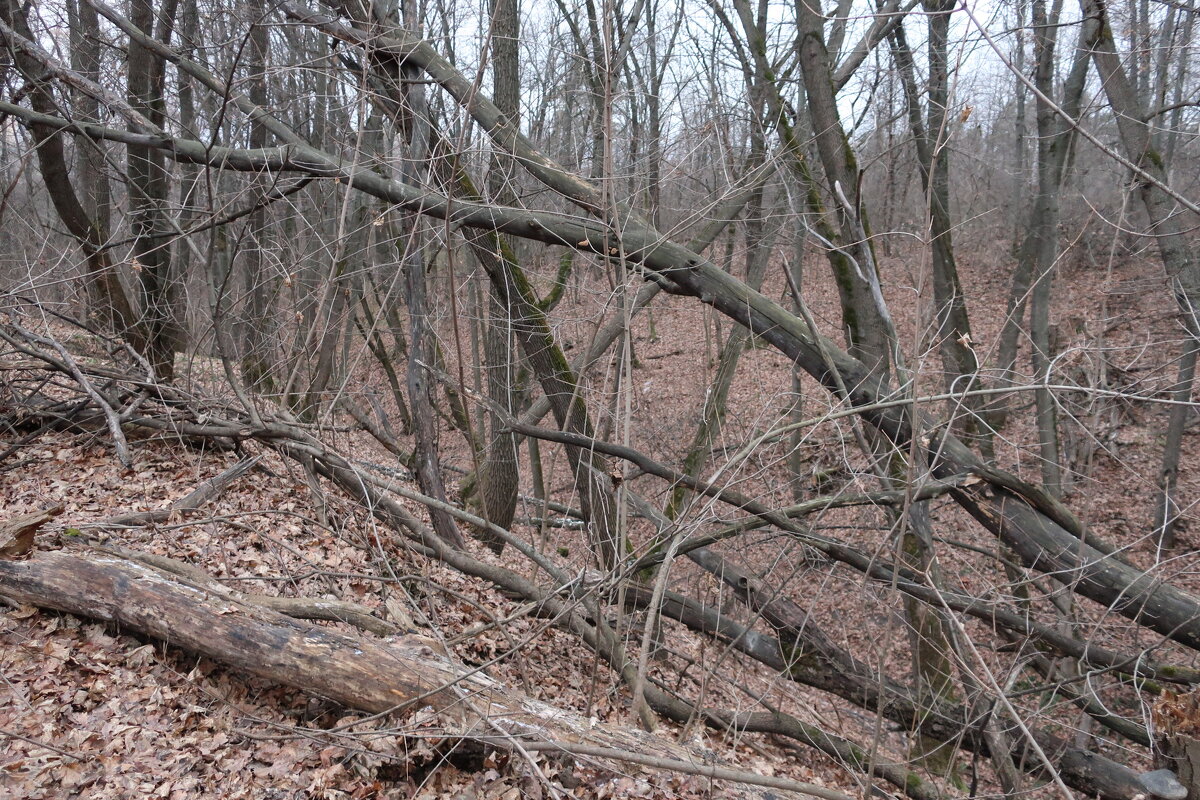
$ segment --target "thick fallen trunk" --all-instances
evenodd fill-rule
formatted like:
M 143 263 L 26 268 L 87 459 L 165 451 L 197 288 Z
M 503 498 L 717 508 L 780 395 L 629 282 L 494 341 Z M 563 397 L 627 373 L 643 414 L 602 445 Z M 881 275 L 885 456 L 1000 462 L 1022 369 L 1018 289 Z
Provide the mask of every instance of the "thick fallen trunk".
M 454 663 L 436 651 L 431 641 L 415 635 L 378 639 L 346 636 L 257 606 L 206 581 L 192 581 L 116 555 L 82 549 L 37 552 L 27 561 L 0 560 L 0 595 L 11 600 L 117 624 L 122 630 L 149 636 L 269 680 L 332 699 L 351 708 L 376 713 L 397 712 L 409 708 L 431 706 L 456 728 L 447 733 L 486 742 L 501 749 L 527 743 L 539 750 L 549 747 L 604 749 L 616 761 L 623 752 L 655 760 L 658 767 L 766 786 L 778 791 L 805 793 L 833 800 L 850 800 L 845 794 L 797 782 L 712 767 L 713 754 L 686 748 L 639 730 L 595 724 L 579 716 L 511 691 L 481 672 Z M 748 785 L 730 787 L 737 796 L 761 795 Z

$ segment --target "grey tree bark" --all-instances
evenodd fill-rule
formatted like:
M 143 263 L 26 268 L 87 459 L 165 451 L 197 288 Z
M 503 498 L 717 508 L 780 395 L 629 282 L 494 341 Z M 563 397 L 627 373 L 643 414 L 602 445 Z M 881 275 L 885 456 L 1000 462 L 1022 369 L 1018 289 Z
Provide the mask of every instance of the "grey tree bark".
M 244 263 L 248 303 L 243 319 L 245 338 L 241 361 L 242 370 L 247 386 L 261 393 L 270 394 L 274 386 L 273 372 L 275 368 L 274 347 L 270 339 L 271 311 L 274 281 L 267 281 L 264 263 L 264 252 L 268 244 L 266 240 L 267 212 L 265 207 L 257 209 L 250 217 L 247 232 L 247 250 Z M 248 95 L 251 102 L 260 107 L 268 107 L 269 30 L 264 19 L 259 16 L 252 23 L 249 36 Z M 255 120 L 250 126 L 249 143 L 250 148 L 266 147 L 270 138 L 267 128 Z

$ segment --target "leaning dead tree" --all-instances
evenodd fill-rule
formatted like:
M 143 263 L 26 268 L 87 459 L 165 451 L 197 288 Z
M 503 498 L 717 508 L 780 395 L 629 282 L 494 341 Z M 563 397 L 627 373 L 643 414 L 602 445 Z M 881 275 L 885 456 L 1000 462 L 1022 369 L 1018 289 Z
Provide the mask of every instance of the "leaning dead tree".
M 171 121 L 139 82 L 123 96 L 48 52 L 20 3 L 0 4 L 0 34 L 27 89 L 0 102 L 0 112 L 28 130 L 57 212 L 113 304 L 91 336 L 105 356 L 88 357 L 28 321 L 45 309 L 36 299 L 6 294 L 0 331 L 9 426 L 31 437 L 51 427 L 102 426 L 124 460 L 126 430 L 141 429 L 224 447 L 272 451 L 298 464 L 313 481 L 359 501 L 411 551 L 481 580 L 527 603 L 593 650 L 622 685 L 642 726 L 698 720 L 719 731 L 770 733 L 826 753 L 873 787 L 882 782 L 918 800 L 941 796 L 937 785 L 901 759 L 878 758 L 874 744 L 827 731 L 768 705 L 727 709 L 650 677 L 647 659 L 660 624 L 677 624 L 748 658 L 785 681 L 812 687 L 871 713 L 881 726 L 991 759 L 1010 785 L 1027 773 L 1056 787 L 1119 800 L 1152 795 L 1178 800 L 1179 784 L 1063 736 L 1022 711 L 979 646 L 1069 665 L 1075 676 L 1047 687 L 1130 748 L 1150 745 L 1147 727 L 1112 713 L 1092 677 L 1130 695 L 1200 682 L 1191 662 L 1200 646 L 1200 598 L 1142 570 L 1080 521 L 1050 487 L 1032 484 L 988 461 L 958 436 L 964 427 L 915 396 L 881 290 L 854 153 L 837 115 L 838 74 L 818 12 L 801 9 L 798 64 L 812 118 L 796 113 L 766 48 L 766 17 L 737 2 L 739 59 L 756 94 L 757 130 L 736 184 L 712 202 L 714 222 L 685 242 L 633 206 L 600 181 L 567 167 L 520 129 L 510 90 L 499 105 L 420 32 L 420 20 L 373 4 L 328 2 L 319 10 L 290 1 L 250 24 L 255 62 L 267 61 L 263 27 L 282 24 L 317 41 L 359 103 L 341 122 L 363 128 L 354 147 L 335 146 L 271 106 L 261 62 L 252 81 L 235 80 L 173 40 L 170 15 L 120 12 L 100 0 L 82 0 L 124 38 L 161 88 L 167 76 L 246 130 L 187 130 Z M 623 337 L 622 381 L 631 373 L 630 319 L 659 293 L 691 298 L 739 327 L 739 338 L 767 342 L 861 423 L 854 433 L 879 489 L 859 494 L 832 493 L 788 507 L 756 496 L 727 479 L 736 459 L 706 479 L 693 464 L 678 468 L 620 441 L 587 391 L 586 373 Z M 123 556 L 68 549 L 0 565 L 0 594 L 19 601 L 97 617 L 373 713 L 419 702 L 470 709 L 455 736 L 519 750 L 544 745 L 589 752 L 643 749 L 641 734 L 606 729 L 594 737 L 451 663 L 399 643 L 366 645 L 299 626 L 193 574 L 172 577 Z M 200 228 L 211 230 L 216 254 L 221 228 L 250 216 L 255 242 L 266 235 L 261 212 L 313 183 L 344 188 L 342 220 L 377 212 L 379 225 L 394 230 L 388 282 L 356 281 L 340 254 L 309 312 L 325 329 L 297 338 L 290 369 L 273 396 L 266 361 L 241 358 L 220 321 L 226 287 L 211 285 L 213 327 L 229 392 L 207 394 L 173 378 L 168 255 L 189 250 Z M 763 530 L 777 534 L 801 552 L 870 590 L 896 591 L 927 624 L 947 685 L 931 693 L 920 670 L 906 683 L 849 650 L 790 589 L 738 562 L 727 544 Z M 435 429 L 441 392 L 475 456 L 475 480 L 486 485 L 500 455 L 507 470 L 522 438 L 562 448 L 580 509 L 572 511 L 601 576 L 588 587 L 571 566 L 513 531 L 509 485 L 478 514 L 457 505 L 444 485 Z M 765 261 L 743 282 L 707 252 L 747 204 L 747 238 L 761 243 L 766 182 L 783 181 L 802 202 L 837 277 L 850 348 L 821 334 L 793 275 L 787 308 L 757 288 Z M 488 283 L 486 303 L 506 320 L 488 355 L 494 368 L 513 340 L 534 399 L 520 408 L 513 386 L 456 377 L 433 340 L 427 272 L 443 258 L 452 284 L 468 253 Z M 938 331 L 954 378 L 976 372 L 949 241 L 948 189 L 937 136 L 946 119 L 944 19 L 939 19 L 928 118 L 921 125 L 915 85 L 905 85 L 939 247 Z M 363 466 L 324 437 L 320 387 L 333 385 L 331 355 L 357 336 L 378 363 L 415 438 L 409 452 L 384 415 L 346 398 L 338 407 L 410 468 L 416 481 Z M 70 185 L 64 142 L 83 148 L 123 146 L 135 166 L 138 222 L 130 251 L 140 282 L 111 281 L 108 247 Z M 570 362 L 525 261 L 547 246 L 620 274 L 620 304 L 580 357 Z M 1016 598 L 981 592 L 939 576 L 927 500 L 948 497 L 1001 545 L 997 559 L 1021 586 Z M 170 163 L 223 180 L 246 174 L 271 183 L 191 232 L 161 210 L 167 199 L 153 178 Z M 810 516 L 848 505 L 887 509 L 915 544 L 894 555 L 814 528 Z M 1070 593 L 1089 619 L 1120 617 L 1157 643 L 1099 642 L 1040 595 L 1037 575 L 1053 580 L 1052 599 Z M 487 200 L 459 128 L 467 124 L 488 143 L 490 169 L 516 172 L 544 199 L 534 208 L 508 185 Z M 613 59 L 588 79 L 610 93 L 632 45 L 594 19 L 591 42 Z M 912 56 L 889 20 L 899 5 L 890 3 L 847 58 L 855 64 L 890 35 L 911 84 Z M 671 566 L 682 557 L 735 600 L 733 610 L 671 585 Z M 678 505 L 706 503 L 731 516 L 684 527 Z M 500 565 L 476 555 L 467 529 L 513 560 Z M 76 96 L 113 117 L 70 113 L 66 98 Z M 1177 196 L 1150 167 L 1155 206 Z M 691 756 L 686 751 L 655 744 L 668 769 Z M 799 142 L 806 125 L 816 132 L 817 163 Z M 952 390 L 955 407 L 977 408 L 975 395 Z M 354 253 L 375 253 L 380 244 L 363 233 Z M 760 436 L 745 452 L 789 433 L 782 427 Z M 767 132 L 779 139 L 779 151 L 766 168 Z M 625 613 L 645 614 L 632 638 Z M 664 514 L 650 493 L 674 497 Z M 429 519 L 414 514 L 401 499 L 422 504 Z M 929 3 L 930 14 L 949 15 L 946 4 Z M 630 534 L 635 517 L 648 540 Z M 1105 49 L 1096 64 L 1112 72 Z M 88 328 L 62 316 L 54 324 Z

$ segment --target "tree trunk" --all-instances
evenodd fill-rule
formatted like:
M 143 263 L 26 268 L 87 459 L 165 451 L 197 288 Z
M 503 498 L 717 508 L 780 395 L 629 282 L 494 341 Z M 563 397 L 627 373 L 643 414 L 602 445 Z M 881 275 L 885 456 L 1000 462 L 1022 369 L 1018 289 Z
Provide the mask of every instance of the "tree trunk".
M 169 178 L 163 153 L 156 147 L 131 143 L 127 147 L 127 170 L 131 225 L 134 235 L 131 258 L 141 291 L 140 324 L 144 331 L 145 345 L 144 353 L 159 380 L 170 382 L 174 375 L 174 356 L 179 336 L 173 306 L 172 244 L 165 213 Z M 145 115 L 152 123 L 161 127 L 166 117 L 163 62 L 147 47 L 131 37 L 127 54 L 128 99 L 131 106 Z M 173 29 L 177 0 L 166 0 L 157 12 L 151 0 L 131 0 L 129 20 L 132 24 L 164 44 L 168 43 Z
M 856 159 L 841 121 L 833 86 L 830 61 L 823 35 L 823 16 L 815 5 L 804 2 L 796 5 L 799 40 L 799 57 L 812 125 L 832 204 L 840 222 L 840 245 L 855 262 L 851 267 L 835 270 L 850 353 L 866 363 L 871 371 L 883 376 L 889 375 L 895 338 L 893 325 L 883 305 L 868 224 L 858 196 L 859 172 Z
M 444 503 L 446 495 L 438 460 L 436 420 L 433 411 L 434 400 L 430 367 L 434 364 L 433 333 L 429 321 L 429 305 L 426 282 L 426 237 L 423 218 L 419 213 L 407 212 L 405 216 L 405 233 L 398 245 L 402 252 L 402 264 L 409 321 L 409 347 L 406 380 L 415 439 L 414 470 L 422 491 Z M 428 109 L 416 66 L 402 64 L 401 69 L 409 111 L 408 146 L 404 154 L 402 175 L 415 185 L 421 183 L 421 174 L 426 171 L 431 134 Z M 442 539 L 453 546 L 461 547 L 466 543 L 453 518 L 443 510 L 429 509 L 435 530 Z
M 495 410 L 488 410 L 484 452 L 476 480 L 481 516 L 501 528 L 510 528 L 515 513 L 519 480 L 517 445 L 515 435 L 504 431 L 505 422 Z M 502 113 L 515 125 L 520 124 L 519 52 L 519 0 L 491 0 L 491 27 L 489 41 L 491 47 L 494 101 Z M 512 322 L 509 310 L 495 288 L 489 288 L 486 321 L 483 335 L 487 392 L 492 403 L 512 416 L 516 414 L 514 384 L 516 366 L 513 356 Z M 518 171 L 516 162 L 504 153 L 494 149 L 488 175 L 489 193 L 493 202 L 515 206 L 517 197 L 514 185 Z M 483 532 L 483 537 L 490 548 L 499 554 L 503 549 L 503 542 Z M 505 237 L 501 240 L 509 250 L 515 250 L 512 238 Z
M 247 228 L 247 251 L 245 261 L 245 285 L 248 301 L 242 318 L 246 337 L 241 344 L 241 365 L 244 379 L 248 387 L 261 394 L 271 394 L 274 387 L 275 349 L 270 337 L 272 299 L 274 295 L 274 281 L 267 281 L 264 265 L 266 248 L 267 212 L 265 207 L 257 209 L 251 216 Z M 268 107 L 267 73 L 269 62 L 269 31 L 263 20 L 253 20 L 249 36 L 248 94 L 251 102 L 262 108 Z M 262 148 L 268 145 L 268 131 L 260 121 L 250 121 L 249 144 L 251 148 Z
M 916 81 L 912 52 L 909 48 L 903 24 L 896 25 L 892 33 L 892 52 L 904 91 L 910 128 L 913 135 L 919 171 L 927 193 L 936 325 L 935 341 L 941 355 L 947 390 L 963 391 L 971 388 L 979 367 L 972 347 L 966 303 L 959 280 L 952 242 L 952 224 L 949 208 L 949 144 L 947 140 L 948 64 L 947 45 L 949 18 L 954 5 L 937 0 L 925 3 L 929 16 L 929 71 L 927 120 L 922 122 L 920 111 L 920 94 Z M 962 419 L 957 428 L 971 433 L 977 428 L 972 414 L 955 415 Z M 970 408 L 980 406 L 980 400 L 966 401 Z
M 1196 369 L 1197 354 L 1200 348 L 1195 331 L 1188 330 L 1189 337 L 1184 343 L 1176 383 L 1171 392 L 1171 398 L 1176 404 L 1171 406 L 1159 475 L 1159 496 L 1156 507 L 1156 526 L 1157 546 L 1162 549 L 1169 549 L 1174 546 L 1177 529 L 1183 511 L 1176 497 L 1177 484 L 1183 438 L 1188 418 L 1192 412 L 1191 397 Z
M 948 388 L 966 390 L 978 371 L 978 365 L 972 345 L 966 301 L 959 279 L 952 241 L 952 221 L 950 211 L 950 178 L 949 145 L 950 121 L 948 117 L 949 87 L 948 45 L 950 18 L 956 4 L 953 0 L 925 0 L 929 29 L 928 56 L 929 68 L 927 118 L 924 129 L 925 150 L 919 156 L 928 193 L 937 340 L 942 353 Z M 915 104 L 915 95 L 909 102 Z

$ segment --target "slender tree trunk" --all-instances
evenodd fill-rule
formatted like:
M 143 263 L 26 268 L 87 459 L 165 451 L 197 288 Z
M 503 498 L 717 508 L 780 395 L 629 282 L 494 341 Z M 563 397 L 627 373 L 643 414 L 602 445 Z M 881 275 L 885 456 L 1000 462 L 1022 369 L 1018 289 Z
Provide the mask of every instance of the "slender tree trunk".
M 895 330 L 883 305 L 868 224 L 858 196 L 859 176 L 857 162 L 841 122 L 831 77 L 830 62 L 823 35 L 824 18 L 817 7 L 810 3 L 798 3 L 799 60 L 804 81 L 809 113 L 832 204 L 837 209 L 841 247 L 854 262 L 834 271 L 841 298 L 843 319 L 851 354 L 865 362 L 873 371 L 885 376 L 890 373 Z
M 951 15 L 956 6 L 955 0 L 926 0 L 925 5 L 929 28 L 928 59 L 929 69 L 927 119 L 924 130 L 925 152 L 919 155 L 928 192 L 937 339 L 941 350 L 948 385 L 962 390 L 968 388 L 962 378 L 972 379 L 977 375 L 978 365 L 971 343 L 971 335 L 966 302 L 959 279 L 952 242 L 952 221 L 950 211 L 950 178 L 949 145 L 950 121 L 948 117 L 949 85 L 948 40 Z
M 1177 528 L 1183 511 L 1176 498 L 1176 494 L 1183 436 L 1188 418 L 1192 412 L 1191 397 L 1196 368 L 1197 354 L 1200 349 L 1196 330 L 1188 328 L 1188 337 L 1184 343 L 1177 379 L 1170 396 L 1175 402 L 1170 411 L 1158 481 L 1159 495 L 1156 506 L 1156 532 L 1158 548 L 1168 549 L 1174 546 Z M 1191 319 L 1185 318 L 1185 324 L 1191 323 Z
M 490 231 L 464 231 L 466 241 L 491 282 L 491 288 L 502 302 L 516 339 L 537 378 L 556 421 L 562 430 L 594 438 L 594 429 L 575 374 L 558 344 L 526 274 L 500 236 Z M 615 566 L 619 557 L 617 508 L 612 467 L 597 452 L 567 445 L 566 453 L 580 499 L 581 510 L 587 523 L 593 551 L 600 567 L 607 570 Z M 456 158 L 436 158 L 435 165 L 444 171 L 440 176 L 446 185 L 457 187 L 460 195 L 472 200 L 479 197 L 478 189 Z
M 1200 15 L 1193 11 L 1184 15 L 1183 28 L 1176 48 L 1179 55 L 1175 75 L 1172 83 L 1174 88 L 1171 100 L 1172 109 L 1169 113 L 1169 118 L 1163 152 L 1164 165 L 1169 171 L 1174 163 L 1174 158 L 1181 131 L 1182 116 L 1184 109 L 1183 97 L 1188 77 L 1188 65 L 1194 60 L 1188 57 L 1194 51 L 1191 45 L 1196 17 Z
M 1049 308 L 1051 300 L 1052 274 L 1058 254 L 1058 225 L 1061 173 L 1058 152 L 1062 144 L 1057 137 L 1065 136 L 1054 112 L 1042 97 L 1053 97 L 1057 28 L 1061 0 L 1056 0 L 1048 12 L 1045 0 L 1033 0 L 1031 20 L 1034 29 L 1036 65 L 1034 81 L 1041 95 L 1037 98 L 1038 156 L 1038 192 L 1035 202 L 1036 216 L 1031 222 L 1031 236 L 1035 237 L 1028 251 L 1033 255 L 1034 275 L 1030 308 L 1030 336 L 1032 344 L 1032 365 L 1035 381 L 1048 384 L 1053 356 L 1049 332 Z M 1040 387 L 1035 390 L 1036 411 L 1042 479 L 1046 491 L 1055 497 L 1061 496 L 1061 479 L 1055 402 L 1050 389 Z
M 487 413 L 486 444 L 476 481 L 482 517 L 502 528 L 510 528 L 515 513 L 519 480 L 516 436 L 504 430 L 505 422 L 494 409 Z M 490 38 L 494 101 L 501 112 L 515 125 L 519 125 L 520 112 L 519 57 L 519 0 L 491 0 L 491 25 Z M 487 320 L 483 334 L 487 391 L 492 404 L 516 416 L 514 384 L 516 365 L 513 357 L 512 332 L 509 310 L 495 289 L 488 289 Z M 499 152 L 493 152 L 489 174 L 489 193 L 494 202 L 510 206 L 516 203 L 515 181 L 517 170 L 514 160 Z M 495 553 L 503 552 L 503 542 L 485 533 L 484 538 Z M 515 246 L 509 237 L 503 241 L 510 250 Z
M 426 281 L 426 243 L 425 222 L 419 213 L 407 212 L 403 215 L 405 232 L 401 242 L 406 302 L 409 314 L 409 346 L 406 379 L 415 440 L 414 471 L 423 492 L 445 503 L 446 494 L 438 458 L 436 421 L 433 411 L 433 381 L 429 371 L 434 362 L 433 332 L 429 320 L 429 304 Z M 422 185 L 422 175 L 427 169 L 431 135 L 429 113 L 419 71 L 415 66 L 405 63 L 401 67 L 408 112 L 408 146 L 405 152 L 401 171 L 404 179 L 412 185 Z M 430 515 L 436 533 L 451 546 L 461 547 L 466 543 L 453 518 L 444 511 L 430 508 Z M 412 4 L 405 7 L 406 24 L 412 31 L 419 29 Z
M 856 344 L 852 338 L 852 352 L 859 353 L 869 368 L 886 382 L 897 337 L 884 303 L 863 208 L 857 195 L 858 171 L 854 155 L 838 115 L 823 37 L 822 19 L 817 9 L 804 2 L 797 6 L 801 39 L 799 54 L 816 141 L 827 180 L 841 212 L 841 239 L 853 254 L 857 267 L 842 295 L 844 320 L 849 313 L 859 328 L 861 338 Z M 912 634 L 913 674 L 922 697 L 930 706 L 953 695 L 951 644 L 945 622 L 938 609 L 907 597 L 904 603 Z M 936 585 L 940 580 L 935 567 L 933 537 L 926 503 L 912 503 L 903 516 L 891 515 L 901 532 L 900 557 Z M 922 736 L 917 743 L 918 752 L 935 769 L 950 768 L 955 750 Z M 904 458 L 894 451 L 884 455 L 880 479 L 886 484 L 911 477 Z
M 1172 391 L 1172 397 L 1177 403 L 1170 410 L 1159 476 L 1159 496 L 1156 506 L 1156 526 L 1158 546 L 1164 549 L 1173 547 L 1181 510 L 1175 496 L 1184 430 L 1192 410 L 1190 406 L 1200 335 L 1196 327 L 1196 313 L 1182 315 L 1181 321 L 1190 339 L 1184 342 L 1176 384 Z M 1172 50 L 1179 54 L 1170 103 L 1176 107 L 1169 113 L 1165 127 L 1159 130 L 1154 142 L 1156 148 L 1162 146 L 1164 171 L 1170 176 L 1181 121 L 1183 92 L 1187 71 L 1189 46 L 1197 12 L 1186 13 L 1181 28 L 1174 22 L 1176 9 L 1171 5 L 1163 28 L 1158 73 L 1159 89 L 1156 93 L 1156 104 L 1161 107 L 1167 104 L 1167 77 Z
M 971 388 L 971 380 L 977 375 L 978 365 L 972 345 L 966 303 L 958 276 L 952 243 L 952 224 L 949 209 L 949 166 L 947 134 L 948 70 L 947 44 L 949 17 L 954 5 L 936 0 L 926 4 L 929 22 L 929 70 L 927 119 L 923 122 L 920 113 L 920 94 L 916 81 L 913 59 L 902 24 L 895 26 L 891 34 L 893 55 L 904 91 L 909 122 L 917 153 L 918 168 L 927 192 L 936 324 L 935 339 L 942 357 L 946 388 L 962 391 Z M 959 415 L 959 430 L 970 431 L 977 429 L 975 414 Z M 982 401 L 968 401 L 968 408 L 978 408 Z
M 594 431 L 584 399 L 580 396 L 577 380 L 555 339 L 544 314 L 538 306 L 526 276 L 509 252 L 496 253 L 486 234 L 470 234 L 468 240 L 491 280 L 493 289 L 499 293 L 512 320 L 515 336 L 547 397 L 556 421 L 562 429 L 592 438 Z M 593 451 L 567 445 L 566 452 L 580 498 L 581 509 L 588 524 L 592 547 L 601 570 L 610 570 L 616 565 L 620 554 L 615 488 L 612 468 L 603 457 Z
M 174 376 L 174 358 L 179 336 L 173 307 L 172 240 L 165 216 L 169 177 L 164 156 L 159 149 L 140 144 L 128 144 L 127 149 L 127 170 L 131 224 L 134 235 L 131 258 L 141 289 L 141 325 L 145 332 L 145 355 L 160 380 L 170 382 Z M 148 48 L 131 38 L 128 44 L 127 64 L 128 78 L 128 99 L 132 107 L 140 111 L 154 124 L 162 126 L 166 117 L 163 62 Z M 152 0 L 131 0 L 129 18 L 133 25 L 164 43 L 170 42 L 178 0 L 166 0 L 156 12 Z
M 270 331 L 272 316 L 273 281 L 267 281 L 264 264 L 267 224 L 267 212 L 264 207 L 252 212 L 247 229 L 246 255 L 244 263 L 247 304 L 243 319 L 245 333 L 241 361 L 243 377 L 248 387 L 262 394 L 269 394 L 274 386 L 275 349 L 271 341 Z M 260 108 L 268 108 L 267 75 L 269 64 L 269 31 L 263 19 L 253 19 L 251 23 L 249 38 L 249 99 Z M 266 147 L 269 139 L 267 129 L 260 121 L 252 120 L 250 124 L 249 143 L 251 148 Z
M 107 174 L 106 147 L 102 142 L 80 142 L 76 156 L 76 166 L 81 203 L 98 233 L 105 234 L 110 230 L 111 212 L 111 198 Z M 102 61 L 100 29 L 96 10 L 85 2 L 71 0 L 67 5 L 72 34 L 71 61 L 73 68 L 90 80 L 99 82 Z M 101 274 L 87 276 L 88 315 L 107 331 L 119 330 L 113 294 L 118 291 L 122 297 L 116 303 L 124 302 L 124 290 L 120 287 L 115 270 L 110 267 Z M 75 112 L 80 118 L 97 122 L 101 121 L 99 101 L 84 92 L 76 92 L 73 98 Z
M 1027 0 L 1016 0 L 1016 43 L 1012 57 L 1015 75 L 1014 85 L 1015 95 L 1014 143 L 1015 149 L 1013 189 L 1009 215 L 1015 227 L 1013 234 L 1013 252 L 1017 251 L 1024 238 L 1025 225 L 1027 220 L 1025 199 L 1028 189 L 1028 177 L 1026 173 L 1026 122 L 1027 88 L 1023 80 L 1025 73 L 1025 12 Z M 1009 312 L 1023 317 L 1024 303 L 1022 291 L 1019 307 L 1014 308 L 1010 300 Z
M 1012 385 L 1019 338 L 1022 332 L 1022 310 L 1030 297 L 1035 274 L 1040 276 L 1055 260 L 1057 252 L 1058 197 L 1067 174 L 1067 168 L 1075 137 L 1074 129 L 1067 126 L 1043 100 L 1036 98 L 1039 131 L 1037 192 L 1033 199 L 1032 210 L 1013 276 L 1007 314 L 998 351 L 998 360 L 1004 384 Z M 1090 57 L 1087 48 L 1087 26 L 1081 33 L 1070 72 L 1063 86 L 1061 107 L 1067 116 L 1077 120 L 1082 108 Z M 1053 98 L 1054 54 L 1057 48 L 1057 27 L 1049 31 L 1044 23 L 1035 28 L 1036 67 L 1035 84 L 1046 97 Z M 1011 402 L 1002 398 L 991 405 L 990 420 L 994 426 L 1002 426 Z M 1035 10 L 1035 24 L 1037 13 L 1045 19 L 1044 1 Z M 1049 363 L 1039 355 L 1034 370 L 1041 364 L 1043 369 Z M 1044 325 L 1031 319 L 1031 328 Z
M 109 233 L 98 206 L 96 215 L 91 214 L 81 201 L 71 177 L 61 134 L 44 125 L 32 124 L 31 129 L 40 172 L 52 205 L 63 225 L 77 242 L 86 259 L 90 284 L 100 287 L 96 294 L 101 305 L 96 312 L 104 328 L 126 338 L 135 349 L 144 354 L 146 343 L 128 295 L 122 286 L 107 248 Z M 42 65 L 19 49 L 15 54 L 15 64 L 30 84 L 29 103 L 34 110 L 43 114 L 54 114 L 59 109 L 47 86 Z M 33 40 L 23 5 L 16 0 L 0 0 L 0 17 L 21 36 Z

